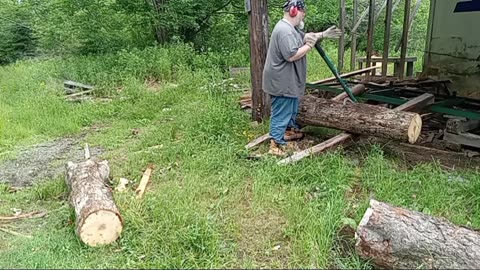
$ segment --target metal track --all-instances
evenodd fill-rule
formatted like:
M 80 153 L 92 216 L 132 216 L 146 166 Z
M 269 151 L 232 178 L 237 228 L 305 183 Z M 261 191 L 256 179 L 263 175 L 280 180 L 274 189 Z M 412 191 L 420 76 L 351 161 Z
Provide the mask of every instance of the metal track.
M 438 98 L 442 100 L 426 107 L 425 110 L 432 112 L 456 116 L 474 120 L 480 120 L 480 103 L 479 101 L 458 97 L 449 97 L 438 94 Z M 357 95 L 356 97 L 361 100 L 375 101 L 395 105 L 400 105 L 408 101 L 410 98 L 415 96 L 414 93 L 416 92 L 420 94 L 425 92 L 410 90 L 405 90 L 398 88 L 386 88 L 381 91 L 374 91 L 375 93 L 368 92 Z M 307 88 L 311 88 L 323 90 L 338 94 L 344 91 L 343 89 L 330 86 L 310 84 L 306 84 Z M 403 94 L 410 97 L 409 98 L 400 96 Z

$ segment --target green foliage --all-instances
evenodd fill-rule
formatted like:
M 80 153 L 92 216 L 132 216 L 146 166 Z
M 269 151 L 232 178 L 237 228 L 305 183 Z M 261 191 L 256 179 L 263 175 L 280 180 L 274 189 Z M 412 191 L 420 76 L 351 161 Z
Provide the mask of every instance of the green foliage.
M 0 2 L 0 16 L 2 19 L 0 22 L 0 65 L 7 64 L 26 57 L 33 55 L 35 50 L 35 40 L 29 16 L 28 15 L 28 11 L 23 4 L 16 1 L 10 1 L 4 0 Z
M 232 84 L 248 87 L 248 78 L 228 80 L 219 65 L 245 64 L 240 57 L 226 57 L 219 53 L 196 54 L 193 46 L 180 45 L 119 52 L 97 56 L 80 56 L 57 59 L 24 61 L 0 69 L 0 115 L 3 128 L 0 134 L 0 154 L 7 150 L 15 152 L 17 147 L 69 134 L 77 134 L 82 127 L 95 125 L 97 130 L 85 130 L 85 141 L 92 147 L 102 147 L 105 151 L 100 158 L 109 160 L 112 182 L 117 183 L 121 176 L 138 184 L 147 163 L 155 164 L 155 170 L 143 200 L 136 200 L 132 186 L 124 193 L 114 192 L 115 200 L 125 221 L 125 229 L 118 241 L 106 247 L 90 248 L 83 244 L 75 234 L 75 214 L 67 200 L 67 188 L 63 179 L 53 179 L 10 194 L 8 185 L 0 185 L 0 215 L 10 215 L 13 207 L 26 213 L 32 211 L 48 211 L 45 218 L 17 222 L 12 230 L 33 236 L 32 239 L 13 236 L 0 232 L 0 268 L 300 268 L 337 268 L 372 269 L 371 265 L 339 242 L 339 232 L 344 225 L 358 224 L 365 212 L 370 197 L 451 220 L 457 224 L 480 226 L 479 173 L 474 171 L 446 172 L 436 164 L 419 165 L 410 170 L 401 169 L 384 155 L 380 146 L 367 146 L 361 155 L 345 154 L 341 149 L 321 156 L 306 159 L 293 166 L 277 166 L 277 159 L 267 156 L 258 162 L 245 159 L 244 143 L 268 130 L 268 122 L 255 127 L 250 126 L 250 115 L 238 109 L 238 94 Z M 63 101 L 62 79 L 72 79 L 93 84 L 112 99 L 110 103 L 88 102 L 81 104 L 71 104 Z M 309 75 L 315 78 L 324 77 L 323 69 L 309 68 Z M 312 68 L 320 63 L 319 55 L 310 55 Z M 325 47 L 332 55 L 336 47 L 330 45 Z

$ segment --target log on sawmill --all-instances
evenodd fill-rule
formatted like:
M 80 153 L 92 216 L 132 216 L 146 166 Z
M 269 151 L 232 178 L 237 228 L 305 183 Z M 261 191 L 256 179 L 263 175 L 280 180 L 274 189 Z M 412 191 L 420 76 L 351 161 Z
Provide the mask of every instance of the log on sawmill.
M 299 113 L 297 119 L 300 125 L 321 126 L 338 129 L 356 134 L 368 135 L 408 142 L 412 144 L 416 142 L 421 132 L 422 124 L 422 120 L 419 114 L 410 112 L 392 110 L 384 107 L 360 103 L 339 102 L 308 95 L 300 98 Z
M 123 221 L 119 211 L 114 201 L 110 188 L 107 184 L 110 171 L 107 161 L 96 161 L 89 159 L 80 163 L 68 162 L 66 166 L 66 182 L 70 191 L 70 202 L 75 210 L 76 218 L 76 232 L 82 241 L 90 246 L 95 246 L 109 244 L 115 241 L 120 235 L 123 229 Z
M 368 208 L 356 231 L 356 250 L 359 255 L 366 259 L 372 260 L 372 263 L 381 268 L 396 269 L 416 269 L 420 268 L 427 269 L 480 269 L 480 232 L 464 227 L 455 225 L 446 220 L 434 217 L 418 212 L 395 207 L 372 199 Z

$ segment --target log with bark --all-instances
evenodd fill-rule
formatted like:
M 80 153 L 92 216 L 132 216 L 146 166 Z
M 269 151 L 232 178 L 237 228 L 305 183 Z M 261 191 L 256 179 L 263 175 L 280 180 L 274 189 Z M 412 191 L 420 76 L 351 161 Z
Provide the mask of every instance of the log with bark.
M 427 269 L 480 269 L 480 232 L 464 227 L 455 225 L 446 220 L 434 217 L 418 212 L 404 209 L 380 202 L 371 199 L 370 205 L 359 225 L 356 234 L 356 252 L 365 259 L 370 259 L 378 267 L 392 269 L 416 269 L 420 268 Z
M 80 163 L 68 162 L 66 168 L 67 175 L 66 182 L 70 191 L 70 202 L 75 209 L 76 219 L 76 233 L 83 242 L 91 246 L 95 246 L 107 244 L 114 242 L 120 235 L 123 229 L 123 221 L 112 195 L 111 189 L 107 184 L 110 169 L 107 161 L 96 161 L 89 159 Z
M 369 135 L 412 143 L 416 142 L 420 134 L 422 126 L 422 120 L 419 114 L 410 112 L 397 111 L 382 107 L 361 103 L 344 103 L 326 99 L 318 98 L 308 95 L 301 98 L 299 112 L 297 119 L 300 125 L 322 126 L 341 130 L 356 134 Z

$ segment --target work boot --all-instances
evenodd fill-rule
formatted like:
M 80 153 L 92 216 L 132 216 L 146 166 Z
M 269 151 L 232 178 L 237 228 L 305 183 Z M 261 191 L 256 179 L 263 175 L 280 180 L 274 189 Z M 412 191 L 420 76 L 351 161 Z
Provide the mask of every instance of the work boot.
M 284 148 L 279 144 L 278 144 L 273 140 L 271 140 L 270 143 L 270 148 L 268 153 L 276 156 L 280 156 L 281 157 L 286 155 L 282 148 Z
M 287 144 L 283 145 L 278 144 L 273 140 L 271 140 L 269 152 L 268 153 L 273 155 L 280 156 L 282 157 L 293 153 L 299 150 L 299 148 L 296 142 L 288 142 Z
M 291 129 L 286 131 L 284 136 L 284 140 L 289 141 L 290 141 L 303 138 L 304 134 L 298 129 L 292 128 Z

